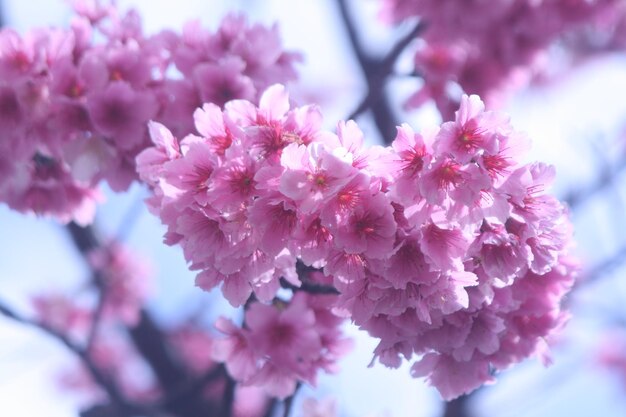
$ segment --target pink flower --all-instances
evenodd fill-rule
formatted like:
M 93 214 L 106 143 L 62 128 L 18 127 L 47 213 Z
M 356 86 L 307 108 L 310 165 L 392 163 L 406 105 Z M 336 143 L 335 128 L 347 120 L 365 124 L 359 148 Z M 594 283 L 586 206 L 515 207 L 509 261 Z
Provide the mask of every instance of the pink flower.
M 349 253 L 359 253 L 376 258 L 385 258 L 390 255 L 395 241 L 396 225 L 393 216 L 392 204 L 380 193 L 365 199 L 361 205 L 357 206 L 351 214 L 336 225 L 335 244 Z
M 148 127 L 150 136 L 155 146 L 145 150 L 137 156 L 137 164 L 141 179 L 147 183 L 153 186 L 158 182 L 159 175 L 162 169 L 161 165 L 170 160 L 177 158 L 181 156 L 179 144 L 177 140 L 167 128 L 159 123 L 153 122 L 149 122 Z
M 297 300 L 305 300 L 301 297 L 296 297 L 285 310 L 280 311 L 273 307 L 257 303 L 253 304 L 248 311 L 246 323 L 251 331 L 251 340 L 258 356 L 263 357 L 268 357 L 275 366 L 297 373 L 305 372 L 301 364 L 310 361 L 319 355 L 321 347 L 320 337 L 314 329 L 315 321 L 315 314 L 307 308 L 306 304 Z
M 119 81 L 111 83 L 103 92 L 91 95 L 88 100 L 88 107 L 95 126 L 101 134 L 115 142 L 117 146 L 125 150 L 136 148 L 145 140 L 146 131 L 145 124 L 156 115 L 157 107 L 153 96 L 148 93 L 135 91 L 125 82 Z
M 450 229 L 441 228 L 434 224 L 429 224 L 422 229 L 421 233 L 420 246 L 422 251 L 426 257 L 426 261 L 441 270 L 457 270 L 463 268 L 462 264 L 463 258 L 469 245 L 470 241 L 461 230 L 452 228 Z
M 33 297 L 32 302 L 37 317 L 43 324 L 57 331 L 61 331 L 68 334 L 75 333 L 83 334 L 89 327 L 91 323 L 91 315 L 88 309 L 76 303 L 68 297 L 62 294 L 56 294 L 55 293 L 38 295 Z
M 216 168 L 212 176 L 208 189 L 208 198 L 215 207 L 221 210 L 226 210 L 233 209 L 241 205 L 247 205 L 251 203 L 256 193 L 256 186 L 255 175 L 258 168 L 256 162 L 246 155 L 234 155 L 229 155 L 228 160 L 222 165 Z
M 215 35 L 191 24 L 181 36 L 171 31 L 163 31 L 153 36 L 144 35 L 139 15 L 134 11 L 123 13 L 112 5 L 102 5 L 92 1 L 73 1 L 76 14 L 69 29 L 35 29 L 22 36 L 9 28 L 0 32 L 0 125 L 5 131 L 2 149 L 12 149 L 13 159 L 25 162 L 19 169 L 3 160 L 0 164 L 0 171 L 22 176 L 17 179 L 0 179 L 0 200 L 17 210 L 52 216 L 64 221 L 74 218 L 88 223 L 98 185 L 103 179 L 115 191 L 125 191 L 137 177 L 137 155 L 142 179 L 154 187 L 158 181 L 158 165 L 179 156 L 178 141 L 193 131 L 193 110 L 205 101 L 213 101 L 220 105 L 233 98 L 257 99 L 264 88 L 275 82 L 285 82 L 296 77 L 293 66 L 298 58 L 282 50 L 277 27 L 249 26 L 243 18 L 226 18 L 221 29 Z M 202 121 L 198 124 L 203 133 L 209 123 L 214 123 L 210 148 L 222 156 L 232 141 L 229 120 Z M 173 132 L 159 150 L 142 153 L 150 144 L 145 125 L 151 120 L 167 125 Z M 39 154 L 54 161 L 65 175 L 47 175 L 45 188 L 30 171 Z M 313 135 L 309 118 L 315 122 L 315 115 L 304 112 L 285 121 L 292 129 L 302 129 L 302 135 Z M 172 187 L 149 200 L 154 210 L 172 195 Z M 253 44 L 269 48 L 261 57 L 247 47 Z M 155 144 L 164 141 L 161 134 L 152 133 Z M 296 135 L 289 129 L 284 136 Z M 60 190 L 57 197 L 50 190 Z
M 341 338 L 341 333 L 338 328 L 342 321 L 327 310 L 334 300 L 299 292 L 286 304 L 278 300 L 273 306 L 253 302 L 246 311 L 245 320 L 246 328 L 240 330 L 233 327 L 232 323 L 222 320 L 218 321 L 219 329 L 228 337 L 214 341 L 214 358 L 225 362 L 231 376 L 247 385 L 259 386 L 270 395 L 280 398 L 285 398 L 294 392 L 298 381 L 305 381 L 314 384 L 318 368 L 333 371 L 335 361 L 346 352 L 346 341 Z
M 484 105 L 478 96 L 474 95 L 469 97 L 463 96 L 459 109 L 456 114 L 456 121 L 443 124 L 437 138 L 438 152 L 448 152 L 459 162 L 463 164 L 468 162 L 480 152 L 491 154 L 497 153 L 498 147 L 498 137 L 503 134 L 497 130 L 502 126 L 507 126 L 506 120 L 500 120 L 502 114 L 491 112 L 484 112 Z
M 301 211 L 305 213 L 311 213 L 319 211 L 326 200 L 330 198 L 358 172 L 353 169 L 351 164 L 339 158 L 327 150 L 322 143 L 312 143 L 305 147 L 293 144 L 284 149 L 281 159 L 282 164 L 286 169 L 282 174 L 280 180 L 280 191 L 297 202 Z
M 202 102 L 215 104 L 221 106 L 228 101 L 236 99 L 244 99 L 248 100 L 253 98 L 255 93 L 253 82 L 250 78 L 242 74 L 245 67 L 245 62 L 235 57 L 229 57 L 215 64 L 211 63 L 204 63 L 195 67 L 193 73 L 193 79 L 199 91 L 199 95 Z
M 13 88 L 6 86 L 0 86 L 0 127 L 4 130 L 12 130 L 18 128 L 24 117 L 24 111 Z
M 38 57 L 34 46 L 34 39 L 31 37 L 24 39 L 14 30 L 7 28 L 0 32 L 0 64 L 0 74 L 5 78 L 11 78 L 25 74 L 31 71 L 33 65 Z
M 396 289 L 405 289 L 409 282 L 419 283 L 424 282 L 431 282 L 437 279 L 437 273 L 432 273 L 419 244 L 419 239 L 414 235 L 402 240 L 394 254 L 386 261 L 384 271 L 385 279 L 389 281 Z
M 28 161 L 18 168 L 23 171 L 13 177 L 4 197 L 9 207 L 22 212 L 32 212 L 40 215 L 51 216 L 62 222 L 68 222 L 73 220 L 81 224 L 88 224 L 92 221 L 95 214 L 95 206 L 100 197 L 99 193 L 88 186 L 72 178 L 68 167 L 58 160 L 36 153 L 32 161 Z
M 255 372 L 256 366 L 256 359 L 249 341 L 249 333 L 236 327 L 231 321 L 224 319 L 219 319 L 216 323 L 216 328 L 227 336 L 226 338 L 216 339 L 213 344 L 212 356 L 214 360 L 224 362 L 230 375 L 239 380 L 246 380 Z
M 209 145 L 213 152 L 220 156 L 224 155 L 226 151 L 231 145 L 233 140 L 233 136 L 229 129 L 226 125 L 220 108 L 216 105 L 211 103 L 207 103 L 200 109 L 196 109 L 193 114 L 196 128 L 199 133 L 205 138 L 209 139 Z
M 399 172 L 403 176 L 414 178 L 423 168 L 429 164 L 431 156 L 429 149 L 430 145 L 425 140 L 433 138 L 425 138 L 420 134 L 416 134 L 408 124 L 404 124 L 397 128 L 397 134 L 392 144 L 394 151 L 393 155 L 395 157 L 393 161 L 394 171 Z
M 168 162 L 168 171 L 164 179 L 172 186 L 178 188 L 181 192 L 178 196 L 179 200 L 178 204 L 182 207 L 186 206 L 195 202 L 201 206 L 205 206 L 209 200 L 208 190 L 211 176 L 218 165 L 215 155 L 207 143 L 194 137 L 189 136 L 181 141 L 182 154 L 185 158 L 177 158 Z
M 290 242 L 298 223 L 297 211 L 294 203 L 284 199 L 279 195 L 270 196 L 257 199 L 250 209 L 250 214 L 249 221 L 257 225 L 257 231 L 260 239 L 259 248 L 268 255 L 275 256 L 284 249 L 291 246 Z

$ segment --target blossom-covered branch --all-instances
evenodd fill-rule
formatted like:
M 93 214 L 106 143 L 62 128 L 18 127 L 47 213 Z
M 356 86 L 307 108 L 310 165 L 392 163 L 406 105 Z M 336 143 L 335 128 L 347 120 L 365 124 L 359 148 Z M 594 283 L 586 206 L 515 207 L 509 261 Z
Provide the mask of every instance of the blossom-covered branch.
M 22 324 L 41 330 L 61 343 L 79 358 L 91 375 L 106 392 L 116 411 L 122 416 L 132 417 L 137 413 L 146 413 L 148 410 L 133 404 L 123 396 L 124 395 L 115 384 L 94 362 L 86 350 L 79 346 L 65 335 L 54 328 L 41 322 L 32 320 L 22 316 L 13 310 L 4 303 L 0 302 L 0 313 L 9 318 Z
M 404 358 L 423 355 L 413 366 L 414 376 L 426 376 L 448 400 L 493 380 L 492 369 L 503 369 L 529 355 L 542 352 L 544 339 L 566 320 L 558 302 L 572 284 L 576 267 L 567 254 L 571 232 L 565 209 L 545 191 L 555 173 L 551 167 L 540 163 L 521 165 L 516 162 L 528 145 L 527 139 L 511 127 L 505 114 L 486 111 L 478 96 L 464 97 L 455 120 L 427 133 L 414 133 L 408 125 L 401 126 L 391 147 L 363 148 L 364 135 L 354 122 L 339 122 L 336 134 L 321 129 L 321 114 L 314 105 L 291 109 L 285 88 L 274 85 L 263 94 L 258 105 L 242 100 L 227 102 L 223 109 L 208 103 L 194 113 L 198 133 L 178 141 L 164 126 L 153 123 L 150 129 L 155 145 L 138 156 L 139 174 L 155 191 L 148 204 L 168 228 L 166 242 L 180 245 L 192 269 L 198 270 L 197 285 L 207 290 L 221 285 L 222 293 L 235 307 L 244 304 L 252 294 L 263 303 L 273 303 L 282 279 L 297 287 L 302 285 L 296 266 L 300 263 L 323 271 L 308 277 L 322 284 L 330 283 L 339 291 L 336 306 L 351 313 L 352 321 L 381 340 L 374 354 L 384 365 L 398 367 Z M 231 325 L 222 324 L 222 331 L 240 344 L 223 357 L 234 378 L 246 380 L 258 359 L 249 354 L 249 365 L 240 362 L 249 338 Z M 253 302 L 245 318 L 277 315 L 276 308 Z M 292 392 L 296 380 L 285 377 L 279 386 L 265 382 L 283 397 Z M 297 291 L 284 313 L 289 312 L 306 293 Z M 248 325 L 262 327 L 258 317 Z M 252 317 L 249 311 L 265 310 Z

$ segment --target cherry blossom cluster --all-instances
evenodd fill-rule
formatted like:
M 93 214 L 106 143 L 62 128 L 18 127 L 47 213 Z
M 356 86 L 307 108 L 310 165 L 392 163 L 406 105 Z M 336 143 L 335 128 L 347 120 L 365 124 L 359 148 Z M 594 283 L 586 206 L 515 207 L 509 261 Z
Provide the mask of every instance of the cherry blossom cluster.
M 224 295 L 233 306 L 242 305 L 253 295 L 263 302 L 272 303 L 282 282 L 292 286 L 302 285 L 302 266 L 318 269 L 340 294 L 334 307 L 350 315 L 353 321 L 381 341 L 374 355 L 387 366 L 399 366 L 403 357 L 415 361 L 413 374 L 426 377 L 448 400 L 493 379 L 492 373 L 534 354 L 545 353 L 546 339 L 567 319 L 559 303 L 572 284 L 576 264 L 566 255 L 572 233 L 565 208 L 545 191 L 555 175 L 552 167 L 539 163 L 522 165 L 518 161 L 529 144 L 525 136 L 514 130 L 505 114 L 487 111 L 478 96 L 463 96 L 455 120 L 419 134 L 402 124 L 391 147 L 363 147 L 364 135 L 354 122 L 339 122 L 336 134 L 321 129 L 321 114 L 314 105 L 290 109 L 288 93 L 278 84 L 264 92 L 258 106 L 243 100 L 228 101 L 223 109 L 208 103 L 193 113 L 200 136 L 190 135 L 180 141 L 161 125 L 153 123 L 150 128 L 155 145 L 138 156 L 139 175 L 155 190 L 148 204 L 167 227 L 165 242 L 180 245 L 192 269 L 199 271 L 196 284 L 207 290 L 220 285 Z M 254 303 L 249 326 L 264 330 L 278 313 L 273 307 Z M 224 357 L 238 379 L 255 378 L 243 370 L 243 358 Z M 267 331 L 266 341 L 252 344 L 262 347 L 265 356 L 273 354 Z M 295 344 L 290 355 L 313 355 L 313 351 Z M 233 328 L 221 325 L 231 340 L 244 339 Z M 308 327 L 301 322 L 298 333 Z
M 283 399 L 293 394 L 299 381 L 304 381 L 314 385 L 319 368 L 331 373 L 336 370 L 336 360 L 350 348 L 349 340 L 342 338 L 340 326 L 344 320 L 329 311 L 335 301 L 335 295 L 310 295 L 304 292 L 296 292 L 289 302 L 278 300 L 272 305 L 254 302 L 245 310 L 245 327 L 239 329 L 232 321 L 222 318 L 215 325 L 227 337 L 213 341 L 213 358 L 224 363 L 230 375 L 245 386 L 257 386 L 269 395 Z
M 619 0 L 478 0 L 468 1 L 446 0 L 382 0 L 382 17 L 391 23 L 417 17 L 426 25 L 414 58 L 415 70 L 423 79 L 423 85 L 406 103 L 408 107 L 417 107 L 427 100 L 433 99 L 445 119 L 450 117 L 458 104 L 458 98 L 453 95 L 451 87 L 456 83 L 466 94 L 479 94 L 490 107 L 498 106 L 511 91 L 527 84 L 541 68 L 549 46 L 564 35 L 584 24 L 594 23 L 599 17 L 625 12 Z
M 196 22 L 187 24 L 181 34 L 166 30 L 148 37 L 143 32 L 139 15 L 134 11 L 122 14 L 113 5 L 103 5 L 96 1 L 76 0 L 75 5 L 76 14 L 69 28 L 36 29 L 21 35 L 8 27 L 0 33 L 0 201 L 19 211 L 52 216 L 64 222 L 75 220 L 83 224 L 91 221 L 99 196 L 97 185 L 104 179 L 114 191 L 124 191 L 136 177 L 134 161 L 137 154 L 150 144 L 146 126 L 148 120 L 162 120 L 180 134 L 191 133 L 193 109 L 208 101 L 219 103 L 235 98 L 256 99 L 259 92 L 274 82 L 286 82 L 295 78 L 294 64 L 300 55 L 283 52 L 277 28 L 248 24 L 243 16 L 227 16 L 216 33 L 207 31 Z

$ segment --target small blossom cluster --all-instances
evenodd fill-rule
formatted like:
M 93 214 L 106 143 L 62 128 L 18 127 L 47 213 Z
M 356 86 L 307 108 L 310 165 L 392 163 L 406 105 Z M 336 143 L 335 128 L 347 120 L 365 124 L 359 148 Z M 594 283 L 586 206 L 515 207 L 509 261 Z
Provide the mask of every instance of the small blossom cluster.
M 75 0 L 76 13 L 69 29 L 37 29 L 22 35 L 9 28 L 0 31 L 0 201 L 19 211 L 52 216 L 64 222 L 74 220 L 84 224 L 91 221 L 99 195 L 96 185 L 104 179 L 114 191 L 124 191 L 136 177 L 134 161 L 137 154 L 150 144 L 146 125 L 149 120 L 162 120 L 179 133 L 191 133 L 191 110 L 208 101 L 219 103 L 236 98 L 257 99 L 257 93 L 272 83 L 291 81 L 296 75 L 293 66 L 300 56 L 283 52 L 276 27 L 249 26 L 243 16 L 227 16 L 215 34 L 204 30 L 196 23 L 189 23 L 181 34 L 165 31 L 149 36 L 144 35 L 139 16 L 134 10 L 122 15 L 114 6 L 102 6 L 97 1 Z
M 102 315 L 101 319 L 106 322 L 119 322 L 132 326 L 138 322 L 140 309 L 148 297 L 151 286 L 151 269 L 148 264 L 143 258 L 132 252 L 119 242 L 112 241 L 88 252 L 87 259 L 90 267 L 95 273 L 93 285 L 97 288 L 101 296 L 96 302 L 101 307 L 95 306 L 90 291 L 80 291 L 70 297 L 61 293 L 47 293 L 33 297 L 32 302 L 36 314 L 44 324 L 55 330 L 71 333 L 84 334 L 91 324 L 97 309 L 101 308 Z
M 336 370 L 336 360 L 346 352 L 350 345 L 348 340 L 342 338 L 339 327 L 344 320 L 329 311 L 335 301 L 333 295 L 312 295 L 297 291 L 288 303 L 278 300 L 271 305 L 255 302 L 249 305 L 245 313 L 244 328 L 236 327 L 232 321 L 222 318 L 215 325 L 227 337 L 213 341 L 213 358 L 224 363 L 230 375 L 244 386 L 258 386 L 269 395 L 283 399 L 294 393 L 298 382 L 303 381 L 314 384 L 319 369 L 331 372 Z
M 424 80 L 423 86 L 405 103 L 409 107 L 417 107 L 427 100 L 433 99 L 445 119 L 451 116 L 458 103 L 458 98 L 452 96 L 450 87 L 456 83 L 466 94 L 478 94 L 492 107 L 499 105 L 510 92 L 527 84 L 540 69 L 549 46 L 569 32 L 592 22 L 602 15 L 616 11 L 621 2 L 617 0 L 558 0 L 554 1 L 536 0 L 482 0 L 468 1 L 446 0 L 382 0 L 382 16 L 386 21 L 396 22 L 417 16 L 425 25 L 414 61 L 416 71 Z
M 97 274 L 96 283 L 100 288 L 103 306 L 103 314 L 128 325 L 135 325 L 139 321 L 140 311 L 143 304 L 148 297 L 150 290 L 150 283 L 151 271 L 147 263 L 138 260 L 137 254 L 130 251 L 118 242 L 113 241 L 109 243 L 91 251 L 87 256 L 91 269 Z
M 407 125 L 401 126 L 391 147 L 363 148 L 363 134 L 354 122 L 340 122 L 336 133 L 320 130 L 321 116 L 314 106 L 291 108 L 284 87 L 272 86 L 263 94 L 258 107 L 242 99 L 226 103 L 223 111 L 211 103 L 193 113 L 200 136 L 189 135 L 179 143 L 163 125 L 150 125 L 155 145 L 138 156 L 139 174 L 155 191 L 148 204 L 167 226 L 166 243 L 180 245 L 192 269 L 199 270 L 197 285 L 208 290 L 221 284 L 223 294 L 234 306 L 243 305 L 252 293 L 266 303 L 275 298 L 282 277 L 295 287 L 301 284 L 296 269 L 298 262 L 320 270 L 340 293 L 335 307 L 347 311 L 356 324 L 381 340 L 375 354 L 387 366 L 400 366 L 401 357 L 421 356 L 414 368 L 415 375 L 427 376 L 446 398 L 452 398 L 493 379 L 490 374 L 541 350 L 545 339 L 566 320 L 559 304 L 572 282 L 575 267 L 566 255 L 572 233 L 565 208 L 545 192 L 555 171 L 543 163 L 523 165 L 516 162 L 529 144 L 524 135 L 513 130 L 506 115 L 487 111 L 478 96 L 463 97 L 455 120 L 418 135 Z M 259 304 L 254 310 L 273 308 Z

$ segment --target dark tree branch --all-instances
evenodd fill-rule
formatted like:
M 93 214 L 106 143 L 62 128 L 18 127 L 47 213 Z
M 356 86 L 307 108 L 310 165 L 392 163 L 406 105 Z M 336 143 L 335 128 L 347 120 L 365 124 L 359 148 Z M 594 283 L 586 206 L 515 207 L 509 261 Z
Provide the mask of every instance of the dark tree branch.
M 340 15 L 347 33 L 348 39 L 358 62 L 361 67 L 366 74 L 375 66 L 375 60 L 369 57 L 366 53 L 360 42 L 356 27 L 351 17 L 346 0 L 338 0 L 337 2 L 339 9 Z
M 103 315 L 106 299 L 106 287 L 101 281 L 97 279 L 98 277 L 94 276 L 94 281 L 96 281 L 97 293 L 97 302 L 95 310 L 92 317 L 91 326 L 87 337 L 86 348 L 88 350 L 90 350 L 94 343 L 96 339 L 99 326 L 101 320 Z
M 65 228 L 69 232 L 72 242 L 82 256 L 86 259 L 90 252 L 101 247 L 100 241 L 93 227 L 82 227 L 74 222 L 70 222 Z M 95 286 L 97 294 L 97 304 L 92 319 L 91 327 L 87 338 L 86 349 L 89 350 L 93 343 L 96 337 L 98 328 L 104 311 L 106 294 L 106 286 L 101 271 L 93 269 L 91 283 Z
M 399 56 L 406 47 L 424 30 L 425 26 L 422 22 L 418 23 L 414 29 L 399 41 L 386 56 L 381 59 L 374 59 L 368 55 L 359 40 L 355 24 L 352 19 L 345 0 L 338 0 L 339 13 L 344 24 L 351 47 L 364 75 L 367 85 L 367 93 L 360 104 L 347 118 L 352 120 L 370 108 L 377 127 L 385 143 L 389 144 L 393 140 L 398 123 L 392 109 L 388 98 L 384 93 L 386 82 Z
M 338 290 L 332 286 L 303 281 L 302 282 L 301 286 L 297 286 L 291 283 L 284 278 L 280 277 L 280 283 L 281 287 L 291 290 L 295 292 L 300 291 L 306 292 L 310 294 L 317 294 L 321 295 L 328 294 L 341 294 Z
M 89 226 L 84 227 L 79 225 L 74 222 L 70 222 L 66 227 L 66 229 L 69 233 L 74 245 L 82 255 L 87 255 L 91 251 L 101 247 L 100 240 L 96 235 L 94 228 Z
M 147 410 L 131 403 L 126 399 L 112 380 L 98 368 L 89 356 L 88 351 L 77 345 L 64 334 L 45 324 L 22 316 L 14 311 L 0 301 L 0 313 L 15 321 L 28 326 L 36 328 L 44 332 L 58 341 L 79 358 L 97 384 L 105 391 L 108 396 L 111 403 L 109 407 L 117 412 L 120 417 L 126 416 L 130 417 L 134 416 L 138 413 L 142 413 L 146 414 Z
M 163 388 L 166 390 L 176 387 L 187 379 L 182 365 L 175 360 L 170 353 L 166 345 L 164 336 L 150 315 L 144 309 L 140 313 L 140 319 L 136 326 L 129 328 L 130 335 L 137 349 L 152 367 Z
M 167 389 L 179 383 L 185 379 L 185 373 L 181 364 L 175 362 L 166 347 L 164 337 L 160 330 L 147 311 L 142 310 L 139 323 L 135 326 L 129 329 L 130 335 L 138 350 L 152 367 L 163 388 Z M 75 246 L 82 255 L 86 256 L 92 251 L 102 246 L 92 226 L 82 227 L 72 222 L 66 227 L 69 233 Z M 95 285 L 101 290 L 102 285 L 98 271 L 94 271 Z
M 349 119 L 354 119 L 364 112 L 370 107 L 382 98 L 384 92 L 384 88 L 387 78 L 392 74 L 395 63 L 400 55 L 404 50 L 413 40 L 417 38 L 424 29 L 425 25 L 419 23 L 406 35 L 398 41 L 398 42 L 386 56 L 379 61 L 373 61 L 370 67 L 371 69 L 369 74 L 364 70 L 365 75 L 368 77 L 368 91 L 366 95 L 354 111 L 350 114 Z
M 290 416 L 293 405 L 293 401 L 298 392 L 299 388 L 301 387 L 301 383 L 298 383 L 295 389 L 293 394 L 288 397 L 284 400 L 284 406 L 283 417 L 288 417 Z
M 166 393 L 178 391 L 181 386 L 187 386 L 193 380 L 184 366 L 172 352 L 163 333 L 147 311 L 142 310 L 140 314 L 140 322 L 135 326 L 128 329 L 135 346 L 142 356 L 154 371 L 161 386 Z M 173 398 L 163 404 L 164 408 L 174 414 L 183 417 L 202 417 L 210 415 L 229 417 L 229 414 L 216 414 L 216 406 L 203 399 L 201 389 L 197 389 L 179 397 Z M 223 401 L 229 401 L 224 396 Z
M 472 413 L 470 413 L 469 406 L 469 401 L 472 394 L 464 395 L 453 400 L 445 402 L 444 409 L 444 413 L 442 417 L 472 417 Z
M 226 379 L 226 385 L 223 397 L 221 411 L 220 415 L 224 417 L 231 417 L 234 403 L 234 401 L 236 382 L 230 377 Z
M 276 398 L 271 398 L 270 402 L 269 402 L 265 412 L 262 417 L 270 417 L 274 416 L 275 413 L 279 402 Z

